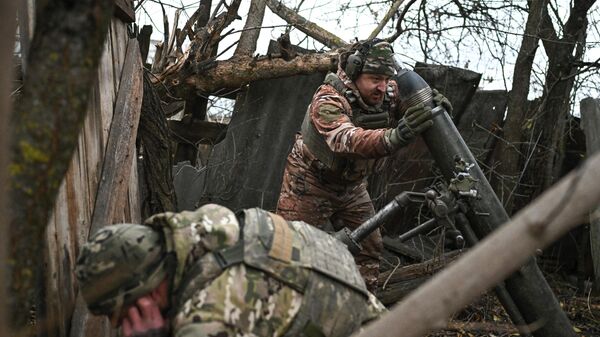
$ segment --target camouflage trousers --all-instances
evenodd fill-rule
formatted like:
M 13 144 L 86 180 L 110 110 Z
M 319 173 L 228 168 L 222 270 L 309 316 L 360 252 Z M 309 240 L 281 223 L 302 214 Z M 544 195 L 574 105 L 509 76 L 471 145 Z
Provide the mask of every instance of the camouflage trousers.
M 374 215 L 373 204 L 367 191 L 365 181 L 352 184 L 338 184 L 325 182 L 319 178 L 316 172 L 292 151 L 288 158 L 276 212 L 287 220 L 292 221 L 303 221 L 324 230 L 331 224 L 336 232 L 344 227 L 354 229 Z M 369 291 L 376 293 L 379 273 L 379 260 L 383 250 L 382 237 L 378 229 L 361 242 L 363 251 L 355 256 L 356 263 Z

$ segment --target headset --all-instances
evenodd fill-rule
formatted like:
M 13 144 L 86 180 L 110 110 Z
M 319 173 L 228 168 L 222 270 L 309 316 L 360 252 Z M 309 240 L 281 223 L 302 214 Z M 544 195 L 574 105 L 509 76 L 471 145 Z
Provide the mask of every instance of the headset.
M 376 44 L 383 41 L 382 39 L 374 39 L 372 40 L 363 42 L 359 42 L 359 45 L 354 53 L 348 56 L 345 67 L 344 66 L 344 71 L 352 81 L 356 80 L 362 71 L 364 64 L 364 60 L 369 53 L 371 48 Z

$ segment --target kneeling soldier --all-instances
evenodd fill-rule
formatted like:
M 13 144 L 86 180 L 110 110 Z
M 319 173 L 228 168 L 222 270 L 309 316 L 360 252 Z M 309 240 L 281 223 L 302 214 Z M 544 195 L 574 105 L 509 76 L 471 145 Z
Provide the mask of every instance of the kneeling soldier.
M 114 327 L 120 327 L 123 336 L 234 336 L 243 335 L 266 336 L 348 336 L 366 322 L 375 318 L 385 309 L 366 288 L 350 254 L 343 244 L 317 229 L 302 222 L 284 220 L 277 215 L 258 209 L 248 209 L 236 215 L 225 207 L 212 204 L 204 206 L 193 212 L 163 213 L 149 218 L 144 225 L 122 224 L 108 226 L 99 231 L 82 248 L 76 267 L 76 274 L 83 297 L 92 313 L 109 316 Z

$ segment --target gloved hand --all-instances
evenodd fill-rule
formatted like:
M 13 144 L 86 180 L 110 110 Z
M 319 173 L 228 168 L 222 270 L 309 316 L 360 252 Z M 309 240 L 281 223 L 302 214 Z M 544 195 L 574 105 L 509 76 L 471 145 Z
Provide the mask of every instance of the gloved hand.
M 405 146 L 409 143 L 419 134 L 433 125 L 431 108 L 421 103 L 414 106 L 409 107 L 400 121 L 397 127 L 388 131 L 388 138 L 390 143 L 396 148 Z
M 452 114 L 453 108 L 451 102 L 442 94 L 436 89 L 432 89 L 433 99 L 434 104 L 437 106 L 442 106 L 448 113 L 448 114 L 452 116 Z

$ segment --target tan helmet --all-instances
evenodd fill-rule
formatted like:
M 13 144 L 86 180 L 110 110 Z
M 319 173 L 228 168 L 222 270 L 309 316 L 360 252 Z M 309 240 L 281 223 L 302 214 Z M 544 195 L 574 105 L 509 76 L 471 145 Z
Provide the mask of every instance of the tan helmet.
M 97 315 L 109 315 L 120 311 L 122 307 L 131 304 L 140 297 L 155 289 L 167 275 L 167 269 L 165 265 L 166 256 L 164 244 L 163 234 L 147 226 L 135 224 L 118 224 L 105 227 L 92 236 L 90 241 L 84 244 L 76 263 L 75 272 L 81 293 L 91 312 Z

